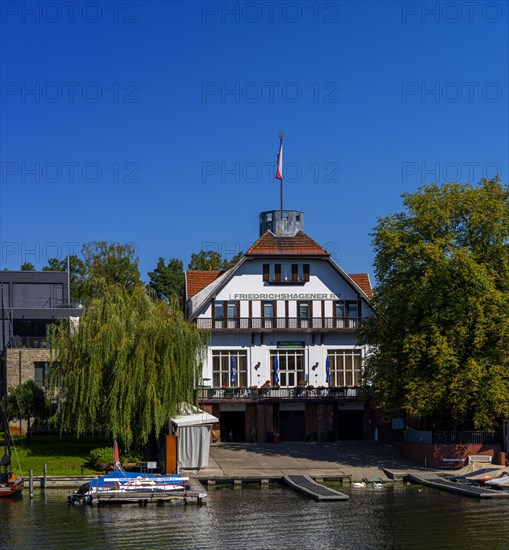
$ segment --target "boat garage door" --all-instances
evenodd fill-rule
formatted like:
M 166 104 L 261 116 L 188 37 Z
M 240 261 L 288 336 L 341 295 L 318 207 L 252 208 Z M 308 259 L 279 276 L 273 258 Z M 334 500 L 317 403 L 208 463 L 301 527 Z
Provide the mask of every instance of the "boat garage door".
M 360 410 L 344 410 L 338 412 L 337 421 L 337 436 L 339 440 L 363 440 L 363 417 L 364 411 Z
M 283 441 L 305 441 L 305 410 L 280 410 L 279 415 L 279 421 L 280 439 Z

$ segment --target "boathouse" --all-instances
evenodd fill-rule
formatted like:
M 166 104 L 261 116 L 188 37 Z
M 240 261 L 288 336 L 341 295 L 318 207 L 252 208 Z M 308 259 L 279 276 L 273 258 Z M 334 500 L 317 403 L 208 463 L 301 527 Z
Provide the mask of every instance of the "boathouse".
M 318 441 L 342 439 L 373 439 L 374 423 L 360 389 L 361 374 L 367 349 L 358 342 L 357 330 L 367 317 L 374 315 L 371 304 L 372 290 L 368 274 L 348 274 L 332 259 L 331 254 L 304 232 L 304 213 L 292 210 L 274 210 L 260 213 L 259 238 L 228 272 L 186 270 L 186 319 L 211 332 L 209 345 L 198 390 L 200 406 L 219 419 L 219 424 L 214 426 L 213 437 L 219 441 Z

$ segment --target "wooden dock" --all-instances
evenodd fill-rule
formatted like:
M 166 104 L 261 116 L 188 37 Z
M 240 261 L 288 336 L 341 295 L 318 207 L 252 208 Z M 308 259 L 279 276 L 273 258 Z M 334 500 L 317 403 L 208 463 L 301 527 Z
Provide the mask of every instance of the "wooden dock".
M 302 475 L 289 475 L 283 477 L 283 481 L 290 487 L 295 490 L 316 501 L 341 501 L 348 500 L 349 496 L 333 489 L 324 486 L 316 482 L 308 476 Z
M 509 498 L 509 491 L 504 491 L 489 489 L 481 486 L 477 486 L 464 483 L 454 482 L 437 476 L 431 477 L 426 477 L 413 474 L 409 474 L 407 477 L 408 480 L 424 486 L 455 493 L 474 498 Z

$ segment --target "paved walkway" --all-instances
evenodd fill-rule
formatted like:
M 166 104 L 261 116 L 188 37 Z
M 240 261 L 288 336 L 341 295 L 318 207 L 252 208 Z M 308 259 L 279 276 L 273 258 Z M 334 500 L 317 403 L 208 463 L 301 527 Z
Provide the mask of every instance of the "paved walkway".
M 391 444 L 361 441 L 351 442 L 317 443 L 289 442 L 274 444 L 226 443 L 211 445 L 209 463 L 208 467 L 198 472 L 188 472 L 197 479 L 264 477 L 278 477 L 303 474 L 313 477 L 330 477 L 351 476 L 352 481 L 358 481 L 365 477 L 376 477 L 387 478 L 382 468 L 405 473 L 429 471 L 419 467 L 413 462 L 401 456 Z

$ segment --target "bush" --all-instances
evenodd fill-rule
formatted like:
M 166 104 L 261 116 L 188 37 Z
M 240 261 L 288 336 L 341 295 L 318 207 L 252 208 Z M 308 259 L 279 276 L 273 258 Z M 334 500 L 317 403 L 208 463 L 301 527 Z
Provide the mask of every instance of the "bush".
M 113 452 L 112 447 L 103 447 L 94 449 L 90 452 L 90 456 L 89 463 L 92 468 L 99 470 L 103 470 L 108 466 L 112 465 L 113 459 Z

